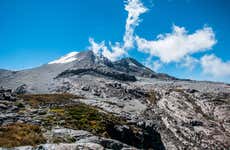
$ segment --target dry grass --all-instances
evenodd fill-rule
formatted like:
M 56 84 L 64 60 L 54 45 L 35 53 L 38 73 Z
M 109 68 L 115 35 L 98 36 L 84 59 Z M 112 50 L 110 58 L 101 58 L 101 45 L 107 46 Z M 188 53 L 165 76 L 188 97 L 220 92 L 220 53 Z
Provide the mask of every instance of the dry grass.
M 34 145 L 45 143 L 46 141 L 41 132 L 41 130 L 39 127 L 39 126 L 27 124 L 19 123 L 14 123 L 16 124 L 12 124 L 0 127 L 0 147 L 12 147 L 29 145 L 36 146 Z
M 148 96 L 148 100 L 150 103 L 151 104 L 156 104 L 158 100 L 157 97 L 156 92 L 152 90 L 153 91 L 150 91 Z
M 64 93 L 60 94 L 33 94 L 19 95 L 20 98 L 24 99 L 24 101 L 31 105 L 33 107 L 38 107 L 42 105 L 44 106 L 45 105 L 50 105 L 54 104 L 56 105 L 70 103 L 71 101 L 71 100 L 75 99 L 82 98 L 82 97 L 75 95 L 74 95 L 67 93 Z
M 185 89 L 178 88 L 174 88 L 176 89 L 173 89 L 173 91 L 180 93 L 184 93 Z

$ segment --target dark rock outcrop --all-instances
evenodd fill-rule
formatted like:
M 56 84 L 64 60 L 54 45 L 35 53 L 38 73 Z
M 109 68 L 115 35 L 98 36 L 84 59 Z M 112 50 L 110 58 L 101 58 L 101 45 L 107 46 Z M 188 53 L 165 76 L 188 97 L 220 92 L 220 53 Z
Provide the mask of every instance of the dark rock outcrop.
M 13 94 L 11 89 L 4 89 L 2 86 L 0 89 L 0 100 L 1 100 L 16 101 L 17 99 L 15 95 L 16 94 Z
M 163 143 L 162 143 L 160 134 L 158 132 L 151 128 L 144 128 L 146 129 L 132 127 L 125 125 L 117 125 L 109 127 L 109 135 L 114 139 L 116 139 L 129 145 L 142 149 L 148 149 L 152 148 L 155 150 L 164 150 L 165 148 Z
M 25 94 L 27 91 L 27 86 L 28 85 L 24 84 L 20 86 L 15 89 L 14 93 L 19 94 Z
M 129 81 L 133 82 L 136 81 L 136 77 L 128 74 L 116 72 L 111 71 L 107 71 L 95 68 L 91 68 L 87 69 L 83 69 L 71 70 L 67 70 L 58 75 L 56 78 L 66 77 L 70 77 L 76 75 L 82 75 L 86 74 L 97 75 L 110 78 L 113 79 L 123 81 Z

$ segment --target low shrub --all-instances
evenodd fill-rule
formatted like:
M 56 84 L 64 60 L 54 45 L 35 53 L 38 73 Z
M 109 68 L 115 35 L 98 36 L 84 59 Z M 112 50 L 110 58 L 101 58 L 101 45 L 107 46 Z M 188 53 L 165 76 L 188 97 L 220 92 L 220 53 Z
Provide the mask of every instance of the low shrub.
M 42 105 L 47 105 L 56 104 L 54 105 L 65 104 L 71 102 L 71 100 L 76 99 L 82 98 L 82 97 L 75 95 L 74 95 L 67 93 L 63 93 L 61 94 L 29 94 L 21 95 L 17 96 L 19 97 L 29 104 L 33 107 L 38 107 Z

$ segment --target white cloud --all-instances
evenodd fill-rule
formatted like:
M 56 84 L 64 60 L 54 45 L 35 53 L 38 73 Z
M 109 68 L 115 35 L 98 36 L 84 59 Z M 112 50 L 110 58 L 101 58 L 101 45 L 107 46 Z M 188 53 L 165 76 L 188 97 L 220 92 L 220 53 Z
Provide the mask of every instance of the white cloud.
M 126 20 L 125 33 L 123 37 L 123 44 L 117 42 L 113 45 L 110 43 L 108 47 L 106 46 L 104 41 L 100 43 L 96 43 L 92 38 L 89 39 L 90 45 L 91 43 L 90 49 L 96 54 L 101 54 L 111 60 L 114 61 L 121 57 L 125 55 L 129 49 L 133 48 L 134 42 L 134 31 L 137 26 L 138 26 L 140 21 L 139 16 L 147 11 L 147 10 L 141 2 L 140 0 L 127 0 L 125 5 L 125 9 L 128 13 L 128 16 Z
M 144 13 L 148 10 L 141 2 L 140 0 L 127 0 L 127 4 L 125 5 L 125 9 L 128 13 L 128 16 L 126 20 L 126 24 L 125 29 L 126 29 L 124 37 L 123 36 L 124 46 L 122 46 L 126 49 L 127 48 L 133 48 L 134 38 L 134 31 L 137 26 L 138 26 L 140 21 L 139 16 Z
M 213 54 L 209 55 L 205 55 L 202 57 L 200 62 L 203 69 L 203 72 L 206 74 L 213 75 L 211 76 L 218 77 L 230 77 L 230 61 L 224 62 L 219 58 Z
M 180 66 L 187 68 L 191 71 L 192 71 L 199 62 L 199 60 L 191 56 L 185 56 L 182 60 L 180 64 Z
M 105 46 L 102 50 L 102 55 L 106 57 L 112 61 L 114 61 L 121 57 L 122 56 L 126 54 L 126 50 L 125 52 L 124 48 L 121 47 L 120 43 L 116 42 L 115 45 L 112 45 L 110 42 L 110 46 L 112 50 L 110 50 L 106 47 Z
M 154 62 L 151 56 L 147 58 L 143 63 L 145 66 L 157 72 L 163 65 L 163 63 L 159 60 L 154 60 Z
M 91 50 L 96 54 L 97 54 L 101 53 L 101 49 L 106 46 L 105 45 L 104 41 L 100 42 L 102 43 L 96 43 L 93 38 L 89 38 L 89 42 L 91 46 L 88 48 Z
M 160 60 L 165 63 L 174 62 L 178 62 L 186 56 L 199 52 L 209 50 L 216 44 L 215 35 L 211 27 L 204 27 L 203 29 L 197 30 L 192 34 L 188 34 L 188 32 L 184 27 L 180 27 L 175 25 L 173 25 L 172 33 L 170 33 L 162 34 L 158 35 L 156 40 L 149 41 L 143 38 L 141 38 L 137 36 L 136 39 L 137 44 L 138 48 L 139 51 L 147 53 L 153 56 L 159 57 Z
M 116 60 L 120 57 L 126 54 L 125 50 L 120 46 L 120 43 L 116 42 L 115 45 L 112 45 L 110 42 L 109 47 L 110 45 L 111 49 L 110 51 L 107 46 L 106 46 L 104 41 L 103 41 L 99 43 L 95 42 L 93 38 L 89 38 L 89 41 L 91 45 L 89 48 L 91 50 L 96 54 L 100 56 L 101 55 L 102 55 L 107 58 L 111 60 L 111 61 L 115 61 Z
M 151 68 L 155 71 L 158 71 L 163 65 L 161 61 L 160 63 L 159 59 L 158 61 L 154 61 L 153 63 L 153 67 Z

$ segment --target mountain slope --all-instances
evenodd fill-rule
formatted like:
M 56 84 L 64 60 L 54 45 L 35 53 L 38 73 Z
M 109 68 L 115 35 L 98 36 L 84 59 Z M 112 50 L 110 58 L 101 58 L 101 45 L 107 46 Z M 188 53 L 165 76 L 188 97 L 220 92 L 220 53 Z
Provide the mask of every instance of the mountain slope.
M 132 82 L 137 80 L 136 78 L 137 76 L 142 77 L 151 77 L 164 79 L 167 77 L 167 79 L 173 79 L 172 77 L 168 76 L 162 76 L 145 67 L 135 60 L 130 58 L 119 60 L 121 61 L 112 62 L 106 58 L 102 56 L 97 56 L 91 51 L 84 51 L 79 53 L 75 52 L 72 52 L 64 56 L 59 59 L 39 67 L 31 69 L 13 72 L 14 71 L 0 71 L 0 85 L 9 88 L 13 88 L 18 87 L 22 85 L 27 85 L 31 92 L 45 93 L 49 91 L 57 86 L 60 86 L 56 79 L 75 77 L 80 78 L 85 75 L 89 75 L 92 77 L 98 77 L 107 78 L 111 80 L 132 81 Z M 127 65 L 128 64 L 133 64 L 133 66 Z
M 114 68 L 116 68 L 116 70 L 137 76 L 149 78 L 150 78 L 167 79 L 165 80 L 169 79 L 176 80 L 176 78 L 168 75 L 167 74 L 157 73 L 148 68 L 142 64 L 140 63 L 136 60 L 132 58 L 128 57 L 129 58 L 124 58 L 120 60 L 114 62 Z
M 91 50 L 78 53 L 72 53 L 50 63 L 36 68 L 19 71 L 0 70 L 0 85 L 7 88 L 16 89 L 14 93 L 10 93 L 9 90 L 0 90 L 0 111 L 0 124 L 7 124 L 10 122 L 24 121 L 24 123 L 30 123 L 42 126 L 44 125 L 44 118 L 50 115 L 54 118 L 48 119 L 50 126 L 48 133 L 53 137 L 51 133 L 55 135 L 62 136 L 63 141 L 70 141 L 65 137 L 72 137 L 74 133 L 79 133 L 75 136 L 78 144 L 84 142 L 91 144 L 100 143 L 102 147 L 122 149 L 122 147 L 128 147 L 133 146 L 138 149 L 173 149 L 177 150 L 186 149 L 229 149 L 230 145 L 230 85 L 222 83 L 193 81 L 191 80 L 180 80 L 164 74 L 159 74 L 147 68 L 132 58 L 125 58 L 115 62 L 110 61 L 104 57 L 95 55 Z M 97 125 L 97 121 L 104 123 L 108 123 L 106 129 L 112 139 L 108 139 L 106 134 L 98 135 L 106 137 L 88 137 L 89 134 L 82 136 L 83 131 L 78 131 L 81 129 L 94 132 L 96 127 L 100 129 L 101 125 Z M 63 118 L 57 119 L 58 116 L 69 115 L 66 111 L 71 110 L 67 106 L 71 108 L 75 105 L 79 106 L 79 103 L 84 103 L 83 108 L 74 106 L 77 111 L 72 114 L 72 119 L 67 116 Z M 25 105 L 22 112 L 15 108 L 20 106 L 14 97 L 15 93 L 27 99 L 18 101 Z M 126 122 L 110 124 L 113 119 L 111 115 L 118 116 Z M 106 116 L 92 114 L 92 111 L 87 114 L 91 107 L 96 112 L 103 112 Z M 65 100 L 66 94 L 77 99 Z M 31 107 L 36 104 L 38 106 L 35 111 L 31 112 Z M 86 122 L 84 117 L 88 117 L 94 119 L 89 122 Z M 80 119 L 86 126 L 82 126 L 77 123 Z M 49 145 L 51 146 L 58 147 L 58 145 Z M 56 129 L 58 123 L 60 128 Z M 66 93 L 74 94 L 73 96 Z M 31 106 L 27 105 L 31 102 Z M 75 125 L 79 125 L 77 129 Z M 90 128 L 83 128 L 87 126 Z

